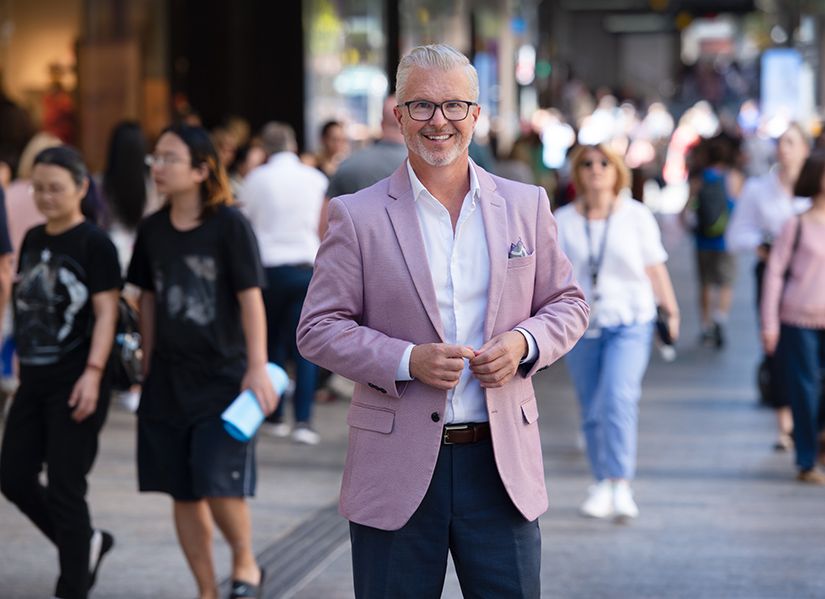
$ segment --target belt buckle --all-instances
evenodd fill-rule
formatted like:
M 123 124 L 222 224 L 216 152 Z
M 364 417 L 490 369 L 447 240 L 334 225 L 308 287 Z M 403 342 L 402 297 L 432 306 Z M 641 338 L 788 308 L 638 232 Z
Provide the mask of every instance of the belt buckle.
M 444 429 L 443 438 L 443 444 L 447 445 L 451 445 L 455 443 L 448 440 L 448 435 L 449 431 L 468 430 L 471 428 L 471 424 L 454 424 L 450 425 L 445 425 Z

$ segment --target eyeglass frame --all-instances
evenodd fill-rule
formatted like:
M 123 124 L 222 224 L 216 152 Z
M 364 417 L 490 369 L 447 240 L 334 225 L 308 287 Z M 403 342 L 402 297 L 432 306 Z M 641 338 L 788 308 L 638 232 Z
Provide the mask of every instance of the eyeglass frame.
M 426 122 L 432 119 L 435 115 L 436 109 L 440 109 L 445 119 L 451 122 L 460 122 L 464 120 L 469 116 L 470 108 L 473 106 L 478 106 L 477 102 L 462 100 L 449 100 L 439 103 L 421 99 L 416 99 L 397 105 L 397 108 L 406 107 L 408 114 L 413 121 L 420 122 Z M 461 103 L 466 105 L 466 111 L 464 116 L 459 119 L 452 119 L 447 116 L 442 106 L 449 103 Z M 425 119 L 419 119 L 412 116 L 410 105 L 416 103 L 427 103 L 432 105 L 432 111 L 429 117 Z
M 147 167 L 152 168 L 156 166 L 159 168 L 163 168 L 168 165 L 169 166 L 189 162 L 186 158 L 182 158 L 178 156 L 170 155 L 162 155 L 146 154 L 144 158 L 144 163 Z M 174 158 L 171 161 L 170 158 Z

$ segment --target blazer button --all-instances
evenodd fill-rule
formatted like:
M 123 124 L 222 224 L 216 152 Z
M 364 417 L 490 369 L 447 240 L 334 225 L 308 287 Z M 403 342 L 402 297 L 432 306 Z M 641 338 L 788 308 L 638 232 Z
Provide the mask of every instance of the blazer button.
M 431 418 L 433 422 L 439 422 L 440 418 L 440 416 L 437 412 L 433 412 L 431 415 Z

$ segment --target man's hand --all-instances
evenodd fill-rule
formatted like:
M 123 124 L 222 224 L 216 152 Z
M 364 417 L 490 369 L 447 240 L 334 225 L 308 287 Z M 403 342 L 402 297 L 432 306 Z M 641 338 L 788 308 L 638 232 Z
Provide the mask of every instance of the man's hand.
M 771 356 L 774 354 L 779 338 L 779 333 L 773 332 L 765 332 L 763 331 L 761 335 L 763 347 L 766 355 Z
M 94 369 L 87 368 L 74 385 L 73 389 L 68 401 L 69 407 L 73 408 L 71 418 L 76 422 L 81 422 L 96 411 L 98 399 L 102 373 Z
M 527 342 L 523 334 L 517 331 L 509 331 L 492 338 L 477 351 L 475 356 L 470 362 L 471 371 L 480 382 L 483 388 L 496 388 L 502 386 L 511 380 L 516 373 L 520 362 L 527 353 L 528 347 Z
M 416 379 L 432 387 L 443 390 L 453 389 L 457 384 L 464 366 L 464 359 L 474 359 L 475 353 L 471 347 L 436 343 L 418 345 L 414 346 L 410 355 L 409 374 Z
M 241 390 L 250 389 L 255 396 L 261 408 L 265 415 L 269 415 L 276 409 L 280 399 L 273 387 L 266 370 L 266 364 L 248 367 L 241 384 Z

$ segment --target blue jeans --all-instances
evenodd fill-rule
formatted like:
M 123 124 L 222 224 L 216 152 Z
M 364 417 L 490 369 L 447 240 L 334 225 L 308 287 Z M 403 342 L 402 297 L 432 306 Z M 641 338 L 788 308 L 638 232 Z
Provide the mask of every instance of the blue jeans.
M 295 365 L 295 389 L 293 397 L 296 423 L 310 423 L 317 378 L 317 366 L 303 358 L 297 350 L 296 331 L 305 297 L 312 275 L 312 268 L 308 266 L 280 266 L 266 269 L 267 286 L 263 291 L 268 327 L 268 352 L 269 360 L 285 368 L 287 361 L 293 361 Z M 267 420 L 278 422 L 283 420 L 285 402 L 281 401 L 275 413 Z
M 825 330 L 803 328 L 782 324 L 776 354 L 780 367 L 780 378 L 790 400 L 794 425 L 793 429 L 796 452 L 796 464 L 802 470 L 808 470 L 814 467 L 817 453 L 819 428 L 818 419 L 822 380 L 821 370 L 825 367 Z
M 586 440 L 588 457 L 595 480 L 614 479 L 631 479 L 635 476 L 637 443 L 638 405 L 641 394 L 641 383 L 649 361 L 653 328 L 653 323 L 601 328 L 601 336 L 594 338 L 582 338 L 566 356 L 565 361 L 575 387 L 581 407 L 583 432 Z

